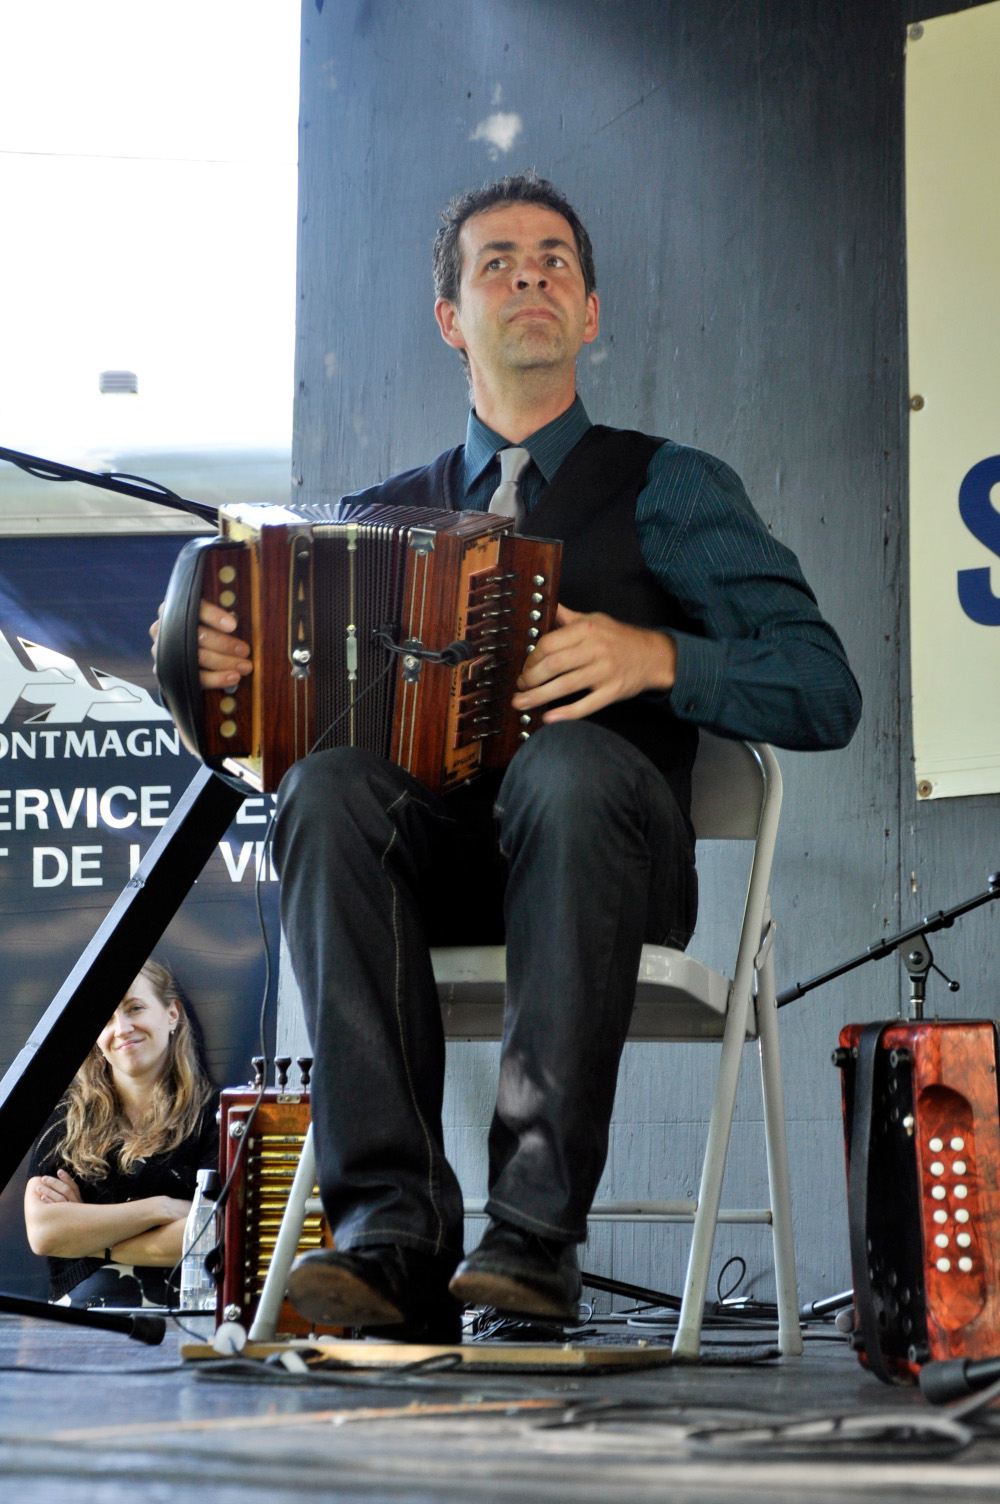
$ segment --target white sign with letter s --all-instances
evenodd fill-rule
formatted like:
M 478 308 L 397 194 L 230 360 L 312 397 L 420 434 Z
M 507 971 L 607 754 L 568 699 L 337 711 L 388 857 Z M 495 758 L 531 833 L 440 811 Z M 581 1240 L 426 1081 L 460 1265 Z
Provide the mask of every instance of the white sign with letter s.
M 1000 3 L 992 3 L 908 27 L 906 89 L 906 167 L 910 431 L 910 538 L 911 654 L 916 795 L 922 799 L 1000 792 L 1000 277 L 1000 112 L 997 108 L 997 79 L 1000 74 Z

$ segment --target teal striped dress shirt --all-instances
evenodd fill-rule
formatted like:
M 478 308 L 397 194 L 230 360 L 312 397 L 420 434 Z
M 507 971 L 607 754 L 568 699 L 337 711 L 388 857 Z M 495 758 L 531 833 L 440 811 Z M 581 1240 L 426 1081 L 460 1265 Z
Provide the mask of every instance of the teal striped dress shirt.
M 772 537 L 751 504 L 736 472 L 710 454 L 667 440 L 654 455 L 636 505 L 636 526 L 642 557 L 662 588 L 677 600 L 702 633 L 670 631 L 677 644 L 677 678 L 666 697 L 674 714 L 724 735 L 756 739 L 803 751 L 843 746 L 851 738 L 860 714 L 861 696 L 838 635 L 824 619 L 793 552 Z M 529 515 L 573 447 L 592 424 L 579 397 L 567 411 L 522 441 L 533 458 L 519 484 Z M 469 416 L 463 460 L 466 509 L 486 510 L 500 477 L 497 452 L 509 443 L 483 423 L 472 410 Z

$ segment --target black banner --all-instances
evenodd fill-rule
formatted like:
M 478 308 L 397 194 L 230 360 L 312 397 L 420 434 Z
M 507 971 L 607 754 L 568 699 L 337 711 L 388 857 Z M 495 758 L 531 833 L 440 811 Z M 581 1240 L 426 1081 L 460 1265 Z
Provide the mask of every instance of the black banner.
M 7 1069 L 182 795 L 197 767 L 157 697 L 147 634 L 183 537 L 147 536 L 5 538 L 0 545 L 0 1018 L 0 1072 Z M 167 930 L 155 954 L 173 968 L 203 1031 L 209 1071 L 220 1086 L 245 1081 L 256 1048 L 265 956 L 253 898 L 255 879 L 260 872 L 262 905 L 277 970 L 277 885 L 267 842 L 271 796 L 247 799 Z M 42 1295 L 46 1285 L 42 1263 L 27 1250 L 21 1212 L 23 1177 L 17 1177 L 0 1200 L 0 1284 Z M 108 998 L 108 1016 L 120 999 Z M 275 1028 L 271 999 L 269 1035 Z

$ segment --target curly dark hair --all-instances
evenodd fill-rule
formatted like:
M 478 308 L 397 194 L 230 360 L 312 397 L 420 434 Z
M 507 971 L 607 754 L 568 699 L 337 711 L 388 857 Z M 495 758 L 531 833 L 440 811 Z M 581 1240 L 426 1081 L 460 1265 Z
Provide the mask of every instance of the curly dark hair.
M 532 172 L 504 177 L 456 196 L 441 210 L 443 223 L 436 233 L 433 249 L 433 270 L 435 295 L 458 306 L 462 265 L 459 238 L 462 226 L 471 217 L 501 205 L 516 204 L 537 204 L 554 210 L 567 220 L 573 231 L 587 295 L 596 289 L 596 278 L 592 244 L 588 233 L 576 212 L 561 192 L 552 183 Z

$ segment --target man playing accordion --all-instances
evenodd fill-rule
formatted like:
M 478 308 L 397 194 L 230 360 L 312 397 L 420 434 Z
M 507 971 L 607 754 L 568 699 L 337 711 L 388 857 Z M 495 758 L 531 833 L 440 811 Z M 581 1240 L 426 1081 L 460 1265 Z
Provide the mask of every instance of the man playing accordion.
M 281 876 L 281 913 L 315 1055 L 313 1109 L 319 1185 L 337 1248 L 303 1255 L 290 1274 L 289 1296 L 306 1317 L 427 1343 L 459 1341 L 462 1304 L 485 1304 L 521 1316 L 573 1321 L 581 1286 L 576 1252 L 605 1161 L 610 1116 L 643 942 L 685 946 L 695 925 L 697 893 L 689 802 L 698 727 L 805 750 L 844 746 L 857 724 L 861 699 L 836 632 L 824 621 L 793 554 L 769 535 L 732 470 L 713 457 L 669 440 L 592 425 L 575 391 L 576 356 L 598 336 L 599 308 L 590 238 L 570 204 L 546 181 L 531 175 L 504 179 L 452 201 L 434 245 L 435 313 L 443 339 L 465 363 L 474 405 L 454 465 L 462 508 L 506 510 L 521 531 L 563 540 L 563 574 L 558 621 L 524 663 L 513 708 L 544 711 L 543 722 L 503 772 L 440 797 L 388 760 L 352 747 L 314 754 L 291 767 L 280 788 L 274 848 Z M 507 1000 L 496 1107 L 489 1135 L 489 1225 L 478 1248 L 463 1258 L 463 1195 L 444 1153 L 441 1120 L 444 1042 L 428 947 L 506 940 Z M 234 617 L 203 602 L 199 655 L 204 687 L 233 687 L 252 667 Z M 393 478 L 393 500 L 428 505 L 426 470 Z

